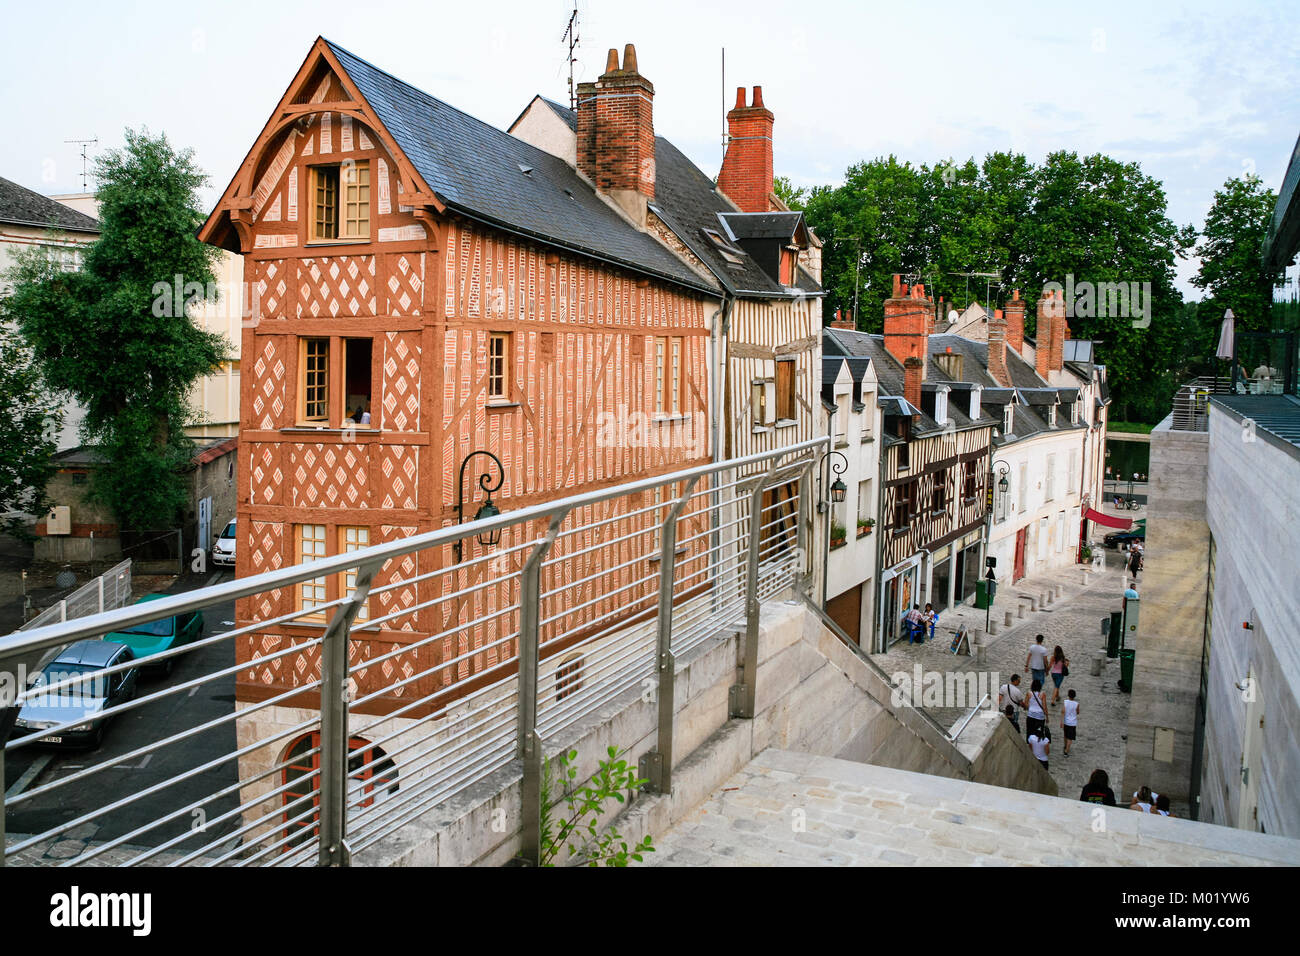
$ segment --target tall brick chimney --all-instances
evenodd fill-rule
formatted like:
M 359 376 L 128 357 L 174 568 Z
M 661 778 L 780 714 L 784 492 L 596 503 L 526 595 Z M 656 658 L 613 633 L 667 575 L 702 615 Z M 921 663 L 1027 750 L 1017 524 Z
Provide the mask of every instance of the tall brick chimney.
M 1037 311 L 1036 372 L 1042 379 L 1048 380 L 1050 371 L 1060 371 L 1063 367 L 1063 343 L 1068 334 L 1063 297 L 1058 297 L 1058 293 L 1052 292 L 1042 296 L 1038 302 Z
M 1006 360 L 1006 350 L 1008 335 L 1008 322 L 1001 310 L 995 310 L 988 324 L 988 370 L 991 377 L 1002 387 L 1012 387 Z
M 654 199 L 655 181 L 655 139 L 653 125 L 653 85 L 638 72 L 635 46 L 629 43 L 625 48 L 622 65 L 614 48 L 608 51 L 606 70 L 596 81 L 579 84 L 577 90 L 577 169 L 594 183 L 597 189 L 608 194 L 637 221 L 644 222 L 646 202 Z
M 1020 298 L 1018 289 L 1013 291 L 1013 296 L 1005 305 L 1006 329 L 1006 340 L 1007 346 L 1019 354 L 1023 348 L 1024 340 L 1024 319 L 1026 311 L 1026 302 Z
M 829 324 L 833 328 L 851 330 L 855 330 L 856 328 L 851 311 L 836 309 L 834 320 Z
M 933 304 L 925 295 L 924 285 L 918 284 L 910 289 L 901 280 L 901 276 L 896 274 L 893 278 L 893 295 L 884 302 L 884 343 L 887 350 L 900 364 L 905 364 L 908 358 L 915 357 L 921 361 L 921 375 L 923 380 L 928 353 L 928 332 L 933 316 Z
M 738 88 L 735 107 L 727 113 L 728 145 L 716 186 L 744 212 L 766 212 L 771 210 L 770 198 L 774 184 L 773 147 L 772 138 L 774 115 L 763 104 L 761 86 L 754 86 L 752 104 L 746 105 L 745 87 Z
M 919 410 L 921 406 L 922 383 L 925 365 L 924 361 L 914 356 L 907 358 L 904 362 L 904 397 L 909 404 Z M 914 421 L 918 416 L 912 415 Z

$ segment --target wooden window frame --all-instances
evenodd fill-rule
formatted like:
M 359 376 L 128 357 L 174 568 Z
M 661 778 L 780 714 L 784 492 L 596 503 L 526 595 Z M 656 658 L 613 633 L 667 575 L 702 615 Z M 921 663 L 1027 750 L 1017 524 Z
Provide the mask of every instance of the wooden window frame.
M 655 417 L 662 419 L 673 419 L 683 417 L 684 413 L 685 350 L 683 336 L 656 336 L 654 344 L 654 397 Z
M 307 166 L 309 213 L 307 217 L 307 244 L 369 241 L 373 232 L 374 216 L 373 182 L 370 173 L 370 161 L 369 159 L 336 163 L 324 163 Z M 321 223 L 332 223 L 334 235 L 320 235 Z M 330 171 L 328 178 L 329 193 L 322 197 L 322 184 L 326 171 Z M 350 222 L 366 222 L 365 231 L 349 229 Z M 348 199 L 349 189 L 358 191 L 355 201 Z M 365 182 L 347 182 L 349 176 Z M 353 205 L 357 214 L 349 218 Z M 322 210 L 326 210 L 333 215 L 322 216 Z M 365 216 L 360 216 L 364 207 Z
M 510 332 L 489 332 L 487 346 L 487 402 L 497 404 L 510 402 L 511 379 L 512 337 Z M 498 344 L 501 352 L 496 355 Z
M 371 546 L 369 526 L 339 525 L 336 533 L 337 549 L 336 554 L 341 555 L 359 550 Z M 356 589 L 356 579 L 359 569 L 356 568 L 339 573 L 338 578 L 339 597 L 348 598 Z M 355 621 L 365 621 L 369 619 L 369 597 L 359 605 Z M 348 532 L 364 533 L 365 541 L 360 540 L 362 535 L 358 534 L 355 546 L 348 539 Z
M 362 335 L 316 335 L 298 337 L 298 362 L 295 404 L 296 408 L 295 426 L 309 428 L 373 430 L 377 428 L 373 417 L 377 405 L 375 393 L 376 379 L 375 373 L 376 345 L 375 337 Z M 348 344 L 368 340 L 371 349 L 369 411 L 372 416 L 371 423 L 350 422 L 351 410 L 346 405 Z M 309 349 L 312 342 L 325 343 L 324 368 L 318 371 L 323 377 L 324 402 L 326 409 L 325 417 L 308 418 L 308 408 L 312 402 L 308 400 Z
M 332 339 L 326 336 L 305 336 L 299 338 L 297 398 L 297 413 L 296 420 L 299 425 L 329 427 L 333 419 L 332 412 L 331 378 L 333 370 L 331 365 Z M 312 343 L 324 343 L 324 367 L 315 372 L 323 376 L 323 381 L 319 386 L 309 385 L 308 376 L 314 373 L 310 365 L 310 351 Z M 320 401 L 324 404 L 325 412 L 323 419 L 309 417 L 309 408 L 314 402 L 309 397 L 309 389 L 318 387 L 323 389 L 324 395 Z
M 329 534 L 327 525 L 311 523 L 294 524 L 294 565 L 301 565 L 329 557 L 328 548 Z M 293 611 L 298 612 L 309 611 L 308 602 L 314 607 L 326 604 L 330 601 L 330 583 L 328 577 L 319 577 L 296 583 L 294 587 Z M 313 529 L 313 534 L 310 539 L 314 544 L 318 541 L 321 547 L 321 553 L 312 555 L 310 560 L 304 560 L 304 529 Z M 326 611 L 323 609 L 315 613 L 300 613 L 293 619 L 293 623 L 326 623 Z M 314 593 L 309 597 L 306 592 L 307 588 L 321 591 L 320 597 Z M 314 529 L 320 529 L 320 538 L 315 537 Z

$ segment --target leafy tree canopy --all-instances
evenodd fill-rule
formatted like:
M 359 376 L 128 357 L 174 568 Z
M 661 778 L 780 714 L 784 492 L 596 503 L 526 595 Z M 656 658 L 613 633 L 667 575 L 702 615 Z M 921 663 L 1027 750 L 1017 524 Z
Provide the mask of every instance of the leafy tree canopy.
M 93 473 L 91 493 L 111 507 L 123 529 L 173 528 L 187 496 L 181 470 L 192 454 L 193 444 L 182 430 L 191 413 L 185 398 L 192 384 L 226 357 L 227 345 L 221 336 L 201 330 L 189 319 L 183 303 L 159 295 L 156 288 L 193 283 L 211 289 L 214 249 L 199 242 L 196 233 L 204 218 L 196 190 L 207 181 L 188 150 L 176 152 L 164 136 L 126 130 L 126 148 L 108 152 L 96 162 L 101 238 L 88 250 L 82 271 L 66 274 L 38 255 L 22 257 L 13 273 L 14 291 L 4 309 L 19 325 L 49 386 L 69 393 L 87 409 L 80 437 L 107 460 Z
M 1196 252 L 1202 263 L 1191 283 L 1208 294 L 1200 305 L 1208 325 L 1222 319 L 1226 309 L 1232 308 L 1238 329 L 1264 330 L 1269 328 L 1273 301 L 1273 277 L 1262 265 L 1262 249 L 1277 198 L 1257 176 L 1249 175 L 1229 180 L 1215 193 Z
M 0 405 L 5 411 L 5 427 L 0 430 L 0 530 L 25 538 L 29 537 L 24 516 L 40 514 L 46 506 L 45 489 L 54 472 L 52 457 L 56 450 L 56 436 L 62 413 L 53 407 L 28 348 L 14 329 L 0 323 Z

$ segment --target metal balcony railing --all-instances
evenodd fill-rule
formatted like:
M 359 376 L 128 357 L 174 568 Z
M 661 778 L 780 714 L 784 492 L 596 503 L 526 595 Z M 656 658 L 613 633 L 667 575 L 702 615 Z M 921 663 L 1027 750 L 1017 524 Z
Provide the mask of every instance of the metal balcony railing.
M 100 749 L 0 801 L 1 860 L 20 862 L 74 831 L 98 833 L 61 864 L 240 865 L 342 865 L 437 806 L 519 760 L 523 774 L 520 840 L 525 860 L 538 859 L 542 761 L 560 735 L 634 687 L 657 684 L 658 743 L 646 765 L 652 791 L 671 787 L 675 660 L 712 639 L 741 632 L 744 676 L 732 700 L 732 716 L 753 717 L 759 606 L 805 581 L 815 462 L 826 437 L 783 449 L 580 494 L 136 605 L 0 637 L 0 677 L 18 660 L 49 659 L 71 643 L 237 601 L 230 628 L 146 660 L 151 665 L 198 651 L 222 662 L 168 683 L 138 679 L 135 695 L 100 712 L 99 718 L 132 715 L 130 744 Z M 62 677 L 19 693 L 17 705 L 47 695 L 86 693 L 88 679 L 105 689 L 135 663 Z M 68 722 L 18 729 L 0 751 L 0 779 L 7 757 L 76 726 Z M 295 598 L 302 587 L 328 581 L 339 598 L 303 608 Z M 132 785 L 124 773 L 153 761 L 167 768 L 154 784 Z M 187 719 L 186 709 L 199 693 L 220 712 Z M 487 549 L 479 543 L 496 533 L 501 544 Z M 0 709 L 0 733 L 15 712 Z M 456 543 L 463 542 L 464 561 L 452 558 Z
M 1208 407 L 1209 397 L 1214 394 L 1229 394 L 1231 383 L 1229 379 L 1201 376 L 1181 386 L 1174 395 L 1171 428 L 1175 430 L 1204 432 L 1208 430 Z

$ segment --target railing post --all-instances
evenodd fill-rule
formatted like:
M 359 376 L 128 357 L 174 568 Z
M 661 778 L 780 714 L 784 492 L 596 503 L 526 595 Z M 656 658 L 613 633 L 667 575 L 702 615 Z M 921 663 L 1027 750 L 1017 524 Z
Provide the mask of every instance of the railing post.
M 97 584 L 98 610 L 101 614 L 105 610 L 104 603 L 104 581 L 102 575 L 96 578 Z
M 801 595 L 805 595 L 810 586 L 812 563 L 809 548 L 810 537 L 806 522 L 812 521 L 811 483 L 811 473 L 812 461 L 804 467 L 799 482 L 796 539 L 796 558 L 798 565 L 795 570 L 792 591 L 791 603 L 799 603 Z
M 689 501 L 698 477 L 687 481 L 682 496 L 673 504 L 660 528 L 660 576 L 658 600 L 657 686 L 658 706 L 657 742 L 655 748 L 641 756 L 637 775 L 647 780 L 645 790 L 658 793 L 671 793 L 675 696 L 675 659 L 671 647 L 673 603 L 672 596 L 675 573 L 677 522 L 681 512 Z
M 541 833 L 543 746 L 537 731 L 538 679 L 540 659 L 539 636 L 540 606 L 540 566 L 556 539 L 568 510 L 552 515 L 545 537 L 531 551 L 521 571 L 518 690 L 517 753 L 522 762 L 521 805 L 521 841 L 520 858 L 529 865 L 536 866 L 540 863 Z
M 4 782 L 5 776 L 5 753 L 4 746 L 0 742 L 0 868 L 5 868 L 5 852 L 6 840 L 5 817 L 6 810 L 5 805 L 6 799 Z
M 367 598 L 373 578 L 382 565 L 371 563 L 358 567 L 356 587 L 350 600 L 337 608 L 325 632 L 322 643 L 321 685 L 320 828 L 318 863 L 322 866 L 349 866 L 351 861 L 346 839 L 348 760 L 348 703 L 350 699 L 348 676 L 350 630 L 361 605 Z
M 750 512 L 748 554 L 746 577 L 746 631 L 743 652 L 742 681 L 729 689 L 730 716 L 749 719 L 754 716 L 756 699 L 756 675 L 758 663 L 758 644 L 760 605 L 757 593 L 762 539 L 762 500 L 768 482 L 773 474 L 780 459 L 775 457 L 764 475 L 756 480 L 750 496 Z

